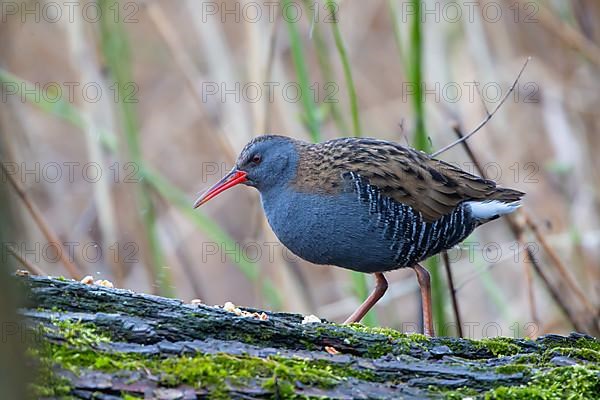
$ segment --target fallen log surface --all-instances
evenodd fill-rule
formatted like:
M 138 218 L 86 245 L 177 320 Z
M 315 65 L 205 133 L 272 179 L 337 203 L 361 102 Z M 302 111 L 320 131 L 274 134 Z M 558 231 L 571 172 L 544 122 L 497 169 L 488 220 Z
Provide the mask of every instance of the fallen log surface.
M 35 397 L 96 399 L 141 398 L 168 400 L 206 398 L 272 398 L 315 397 L 341 399 L 458 398 L 478 396 L 490 398 L 592 398 L 600 392 L 600 341 L 589 336 L 573 332 L 570 336 L 547 335 L 534 340 L 503 338 L 472 340 L 443 337 L 429 338 L 416 334 L 411 335 L 384 328 L 367 328 L 361 325 L 343 326 L 326 322 L 303 323 L 302 315 L 233 308 L 229 310 L 95 285 L 88 285 L 62 278 L 17 276 L 29 303 L 20 311 L 34 339 L 29 353 L 30 363 L 41 372 L 31 389 Z

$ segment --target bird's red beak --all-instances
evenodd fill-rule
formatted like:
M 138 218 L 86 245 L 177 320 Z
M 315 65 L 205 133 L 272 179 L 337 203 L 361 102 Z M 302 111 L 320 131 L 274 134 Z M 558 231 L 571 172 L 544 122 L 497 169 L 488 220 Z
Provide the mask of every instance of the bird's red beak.
M 243 171 L 240 171 L 234 168 L 218 182 L 206 191 L 198 198 L 194 204 L 194 208 L 197 208 L 222 192 L 238 184 L 245 182 L 247 179 L 247 173 Z

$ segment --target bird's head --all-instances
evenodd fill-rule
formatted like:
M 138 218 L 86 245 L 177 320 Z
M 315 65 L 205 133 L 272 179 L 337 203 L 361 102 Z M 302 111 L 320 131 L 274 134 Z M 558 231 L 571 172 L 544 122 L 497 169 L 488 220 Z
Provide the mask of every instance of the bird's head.
M 229 172 L 218 182 L 202 194 L 195 202 L 194 208 L 198 207 L 224 191 L 239 184 L 243 184 L 255 187 L 262 193 L 272 189 L 285 186 L 294 176 L 298 157 L 294 139 L 288 137 L 275 135 L 264 135 L 256 138 L 249 142 L 240 153 L 233 169 Z

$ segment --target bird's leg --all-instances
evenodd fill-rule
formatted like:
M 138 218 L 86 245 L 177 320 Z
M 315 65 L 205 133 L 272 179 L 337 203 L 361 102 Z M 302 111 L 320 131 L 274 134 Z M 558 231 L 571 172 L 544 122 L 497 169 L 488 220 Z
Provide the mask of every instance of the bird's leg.
M 431 288 L 430 283 L 430 274 L 426 269 L 419 264 L 415 264 L 413 267 L 416 273 L 420 289 L 422 300 L 423 324 L 423 331 L 426 336 L 434 336 L 433 320 L 432 313 Z
M 373 291 L 361 305 L 358 309 L 349 316 L 343 324 L 348 324 L 352 323 L 359 322 L 384 294 L 388 287 L 388 283 L 383 274 L 384 273 L 375 273 L 376 285 Z

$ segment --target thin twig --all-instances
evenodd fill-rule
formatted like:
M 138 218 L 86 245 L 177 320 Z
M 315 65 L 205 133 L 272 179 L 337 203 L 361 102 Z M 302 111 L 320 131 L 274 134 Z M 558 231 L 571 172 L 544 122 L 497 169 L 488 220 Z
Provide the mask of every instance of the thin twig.
M 59 249 L 58 254 L 59 258 L 69 273 L 72 278 L 78 280 L 82 278 L 82 273 L 74 263 L 67 258 L 68 251 L 65 248 L 44 218 L 42 214 L 35 204 L 30 199 L 26 192 L 9 172 L 3 162 L 0 165 L 2 172 L 7 178 L 13 188 L 26 207 L 35 222 L 42 232 L 49 244 L 53 244 Z
M 479 85 L 474 82 L 473 82 L 477 91 L 479 98 L 484 109 L 486 113 L 486 116 L 491 118 L 490 115 L 491 115 L 488 108 L 487 104 L 479 88 Z
M 530 251 L 524 251 L 525 259 L 523 265 L 526 276 L 526 286 L 527 288 L 530 317 L 532 318 L 532 322 L 538 327 L 540 323 L 536 305 L 534 289 L 533 284 L 533 277 L 532 270 L 530 265 L 533 261 L 530 255 Z M 525 243 L 524 237 L 524 233 L 522 227 L 520 227 L 517 237 L 517 242 L 520 248 L 529 250 L 529 247 Z
M 544 270 L 539 263 L 530 247 L 526 247 L 527 257 L 531 261 L 531 265 L 542 280 L 549 291 L 553 299 L 561 309 L 575 329 L 581 331 L 586 330 L 579 322 L 577 318 L 565 302 L 565 300 L 556 286 L 552 284 L 546 275 Z M 461 143 L 474 164 L 479 173 L 483 178 L 487 178 L 485 173 L 479 160 L 473 152 L 467 141 L 462 140 L 457 143 Z M 516 240 L 522 235 L 523 227 L 518 224 L 513 215 L 507 215 L 505 219 Z M 457 124 L 452 128 L 460 139 L 464 137 L 460 128 Z M 525 211 L 521 208 L 520 213 L 526 215 Z
M 539 243 L 546 252 L 557 268 L 562 280 L 567 284 L 587 310 L 589 312 L 593 315 L 597 312 L 585 295 L 577 285 L 567 270 L 564 264 L 556 252 L 549 245 L 547 241 L 540 231 L 537 225 L 533 221 L 530 216 L 525 214 L 525 221 L 527 225 L 531 230 Z
M 451 296 L 454 315 L 457 326 L 457 333 L 459 337 L 463 338 L 462 325 L 462 321 L 461 317 L 455 289 L 454 282 L 450 266 L 450 262 L 448 254 L 445 250 L 442 254 L 442 256 L 448 279 L 448 282 Z
M 44 276 L 48 275 L 40 268 L 36 265 L 32 263 L 20 254 L 14 249 L 10 246 L 7 247 L 8 252 L 18 261 L 31 273 L 35 275 Z
M 489 122 L 500 108 L 503 105 L 514 90 L 519 81 L 531 58 L 532 57 L 528 57 L 522 67 L 515 80 L 505 95 L 495 107 L 490 114 L 486 107 L 487 114 L 483 121 L 473 130 L 467 134 L 457 140 L 442 148 L 432 153 L 430 157 L 435 157 L 444 152 L 450 149 L 460 143 L 465 141 L 480 130 L 484 126 Z
M 570 310 L 565 303 L 563 297 L 558 289 L 551 283 L 544 270 L 535 259 L 535 255 L 534 255 L 532 250 L 528 246 L 527 250 L 528 256 L 531 261 L 531 265 L 534 269 L 537 274 L 541 279 L 548 290 L 554 301 L 561 309 L 566 316 L 569 321 L 577 331 L 585 331 L 585 327 L 581 324 L 578 321 Z
M 456 284 L 455 290 L 459 294 L 470 282 L 495 268 L 500 265 L 512 259 L 513 260 L 525 253 L 528 248 L 527 246 L 516 249 L 513 253 L 504 254 L 497 260 L 493 263 L 488 263 L 486 266 L 473 271 L 466 275 L 466 277 L 462 279 L 460 283 Z M 499 245 L 502 248 L 506 248 L 510 245 L 503 243 Z M 512 245 L 519 242 L 513 241 L 509 242 L 506 242 Z M 529 260 L 529 257 L 525 258 L 525 259 Z

